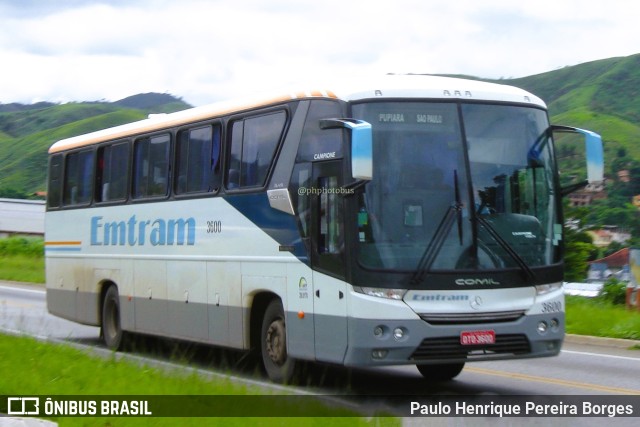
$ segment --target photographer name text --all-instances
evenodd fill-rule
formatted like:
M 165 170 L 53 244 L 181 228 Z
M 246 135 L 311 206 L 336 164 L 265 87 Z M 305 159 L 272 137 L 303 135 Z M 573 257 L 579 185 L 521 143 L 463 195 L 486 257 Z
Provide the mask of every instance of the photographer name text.
M 500 417 L 523 416 L 594 416 L 599 417 L 634 416 L 634 405 L 596 404 L 586 401 L 581 404 L 566 404 L 561 401 L 553 404 L 545 404 L 527 401 L 523 404 L 497 403 L 492 402 L 480 404 L 474 404 L 461 401 L 450 404 L 441 402 L 425 404 L 413 400 L 410 404 L 410 415 L 419 416 L 495 416 Z

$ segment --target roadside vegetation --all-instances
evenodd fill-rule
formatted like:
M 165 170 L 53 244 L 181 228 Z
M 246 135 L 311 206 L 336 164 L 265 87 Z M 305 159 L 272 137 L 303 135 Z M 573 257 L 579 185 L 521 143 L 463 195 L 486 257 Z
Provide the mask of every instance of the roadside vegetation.
M 44 243 L 42 238 L 11 237 L 11 238 L 0 239 L 0 280 L 17 281 L 35 283 L 45 283 L 44 254 Z
M 253 386 L 246 386 L 224 379 L 206 379 L 193 372 L 175 372 L 147 366 L 141 367 L 137 364 L 124 360 L 116 360 L 115 356 L 103 357 L 89 355 L 84 351 L 62 345 L 38 341 L 32 338 L 0 335 L 0 379 L 0 396 L 40 396 L 77 395 L 103 397 L 114 394 L 116 400 L 127 396 L 156 395 L 189 395 L 194 396 L 217 395 L 255 395 L 282 394 Z M 295 416 L 288 418 L 251 418 L 251 408 L 243 408 L 248 418 L 164 418 L 152 417 L 146 418 L 124 417 L 48 417 L 58 423 L 60 427 L 90 426 L 219 426 L 249 425 L 276 426 L 282 425 L 309 426 L 397 426 L 401 424 L 396 418 L 363 418 L 345 409 L 332 407 L 311 397 L 306 403 L 290 409 Z M 318 415 L 318 419 L 305 416 L 309 413 Z M 238 404 L 244 404 L 243 400 L 238 400 Z M 288 404 L 283 398 L 282 404 Z
M 89 355 L 83 351 L 61 345 L 43 342 L 27 337 L 19 337 L 0 334 L 0 395 L 13 396 L 36 395 L 40 396 L 69 395 L 101 396 L 110 395 L 126 396 L 145 395 L 262 395 L 270 392 L 256 388 L 240 385 L 224 379 L 206 379 L 188 371 L 172 372 L 148 366 L 141 367 L 133 362 Z M 368 418 L 345 416 L 344 410 L 328 407 L 322 402 L 310 401 L 308 411 L 317 414 L 328 414 L 319 418 L 304 417 L 307 408 L 295 408 L 303 417 L 275 418 L 141 418 L 107 417 L 51 418 L 62 427 L 89 426 L 146 426 L 181 425 L 185 426 L 250 425 L 343 425 L 392 426 L 399 425 L 399 420 L 394 418 Z M 625 284 L 611 279 L 603 288 L 599 296 L 594 298 L 566 296 L 566 332 L 572 334 L 640 340 L 640 312 L 625 309 Z M 0 280 L 5 280 L 44 283 L 43 239 L 21 238 L 0 239 Z M 18 366 L 20 375 L 15 375 Z
M 593 298 L 566 296 L 566 332 L 572 334 L 640 340 L 640 310 L 629 310 L 625 307 L 626 293 L 626 284 L 613 279 L 606 283 L 597 297 Z

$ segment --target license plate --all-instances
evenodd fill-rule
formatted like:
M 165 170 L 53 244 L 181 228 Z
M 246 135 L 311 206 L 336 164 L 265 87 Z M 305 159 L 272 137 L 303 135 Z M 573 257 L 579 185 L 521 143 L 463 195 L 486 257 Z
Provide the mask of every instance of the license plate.
M 460 341 L 461 345 L 474 345 L 495 344 L 496 340 L 495 331 L 491 330 L 485 330 L 481 331 L 463 331 L 460 336 Z

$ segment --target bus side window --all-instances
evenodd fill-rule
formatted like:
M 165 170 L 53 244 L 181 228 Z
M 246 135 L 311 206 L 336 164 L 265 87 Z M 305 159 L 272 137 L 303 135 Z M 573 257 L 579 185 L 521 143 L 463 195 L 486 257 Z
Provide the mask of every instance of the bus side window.
M 127 183 L 129 159 L 129 146 L 128 142 L 113 144 L 98 148 L 97 177 L 96 193 L 95 197 L 97 202 L 104 202 L 127 199 Z
M 284 110 L 236 121 L 232 124 L 230 157 L 227 178 L 227 189 L 257 187 L 264 186 L 286 123 L 286 114 Z
M 319 177 L 318 184 L 320 195 L 319 206 L 320 210 L 319 215 L 319 239 L 318 250 L 320 254 L 342 254 L 344 245 L 344 238 L 343 225 L 340 213 L 340 196 L 334 193 L 338 186 L 338 178 L 335 176 Z
M 307 190 L 311 187 L 311 167 L 309 163 L 300 163 L 295 166 L 292 176 L 291 182 L 292 186 L 290 192 L 293 197 L 294 205 L 300 224 L 301 237 L 306 238 L 310 237 L 310 227 L 311 209 L 310 202 L 311 196 Z
M 62 182 L 61 178 L 62 168 L 62 161 L 63 157 L 60 153 L 51 157 L 49 165 L 49 175 L 47 193 L 47 204 L 49 208 L 56 208 L 60 207 L 61 188 Z
M 180 132 L 177 141 L 177 169 L 176 190 L 177 194 L 212 192 L 217 190 L 219 186 L 220 134 L 220 126 L 205 126 Z
M 63 198 L 64 204 L 68 206 L 89 204 L 92 200 L 92 196 L 94 165 L 94 150 L 87 150 L 67 155 L 65 173 L 64 194 Z
M 143 138 L 136 141 L 134 147 L 133 190 L 133 198 L 155 197 L 166 196 L 168 190 L 170 150 L 170 135 L 160 135 L 149 138 Z

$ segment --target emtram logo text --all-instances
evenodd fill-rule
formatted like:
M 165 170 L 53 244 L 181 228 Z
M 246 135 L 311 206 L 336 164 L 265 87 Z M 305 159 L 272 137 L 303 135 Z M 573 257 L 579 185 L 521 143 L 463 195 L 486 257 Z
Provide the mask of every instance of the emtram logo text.
M 114 221 L 104 220 L 104 216 L 92 216 L 91 221 L 91 246 L 143 246 L 149 244 L 153 246 L 190 245 L 195 245 L 195 234 L 196 222 L 194 218 L 161 219 L 163 218 L 138 220 L 134 214 L 128 220 Z

